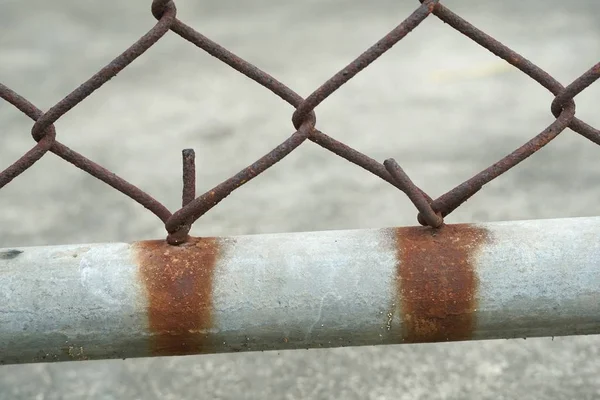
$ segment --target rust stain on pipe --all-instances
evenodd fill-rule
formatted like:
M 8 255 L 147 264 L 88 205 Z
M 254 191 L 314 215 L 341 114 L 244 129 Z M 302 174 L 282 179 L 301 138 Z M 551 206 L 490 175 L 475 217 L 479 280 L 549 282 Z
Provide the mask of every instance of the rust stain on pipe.
M 468 340 L 472 338 L 475 323 L 476 297 L 478 285 L 473 259 L 482 245 L 490 240 L 487 230 L 468 224 L 446 225 L 436 230 L 426 227 L 396 228 L 396 237 L 398 256 L 397 283 L 403 327 L 402 332 L 402 342 L 415 343 L 438 342 Z
M 212 312 L 213 308 L 212 295 L 213 277 L 216 263 L 220 253 L 220 247 L 217 238 L 191 238 L 187 243 L 177 246 L 169 245 L 165 240 L 145 241 L 134 243 L 135 254 L 141 281 L 146 290 L 150 336 L 150 348 L 152 355 L 158 356 L 200 354 L 206 352 L 209 346 L 209 330 L 212 326 Z

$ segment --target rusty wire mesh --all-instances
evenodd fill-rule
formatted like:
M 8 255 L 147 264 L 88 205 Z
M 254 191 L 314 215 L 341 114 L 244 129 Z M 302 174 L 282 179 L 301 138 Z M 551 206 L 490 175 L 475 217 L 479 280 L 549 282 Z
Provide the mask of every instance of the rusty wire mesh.
M 566 87 L 533 63 L 472 25 L 435 0 L 420 0 L 421 5 L 394 29 L 324 83 L 305 99 L 273 77 L 204 36 L 176 18 L 177 12 L 175 3 L 171 0 L 153 0 L 151 10 L 157 22 L 154 27 L 115 59 L 46 112 L 42 111 L 26 99 L 0 83 L 0 96 L 35 121 L 31 133 L 37 144 L 0 174 L 0 189 L 29 168 L 50 151 L 126 195 L 152 212 L 165 224 L 168 242 L 172 244 L 184 243 L 194 222 L 235 190 L 275 164 L 301 145 L 305 140 L 309 140 L 376 175 L 404 192 L 418 209 L 419 224 L 436 228 L 443 224 L 443 218 L 480 190 L 486 184 L 509 170 L 557 137 L 567 127 L 595 143 L 600 145 L 600 131 L 575 117 L 574 97 L 600 77 L 600 62 L 594 65 Z M 526 74 L 552 93 L 555 97 L 549 108 L 556 120 L 519 148 L 434 200 L 416 186 L 392 157 L 381 163 L 329 136 L 316 128 L 315 108 L 329 96 L 406 36 L 431 14 Z M 295 108 L 292 119 L 295 132 L 278 146 L 249 166 L 196 198 L 195 189 L 194 151 L 189 149 L 183 150 L 183 184 L 182 207 L 173 213 L 147 193 L 56 140 L 55 122 L 130 64 L 163 37 L 169 31 L 173 32 L 268 89 Z

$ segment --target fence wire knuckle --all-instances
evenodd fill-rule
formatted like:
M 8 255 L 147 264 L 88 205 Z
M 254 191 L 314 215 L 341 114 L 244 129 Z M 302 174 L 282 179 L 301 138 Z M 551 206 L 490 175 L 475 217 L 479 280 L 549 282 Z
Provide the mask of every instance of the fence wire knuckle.
M 35 142 L 34 146 L 0 173 L 0 190 L 50 152 L 100 180 L 140 204 L 158 217 L 165 225 L 168 243 L 176 245 L 186 242 L 193 223 L 238 188 L 276 164 L 308 140 L 375 175 L 404 192 L 418 211 L 417 219 L 420 224 L 435 228 L 442 226 L 445 217 L 478 192 L 483 186 L 511 169 L 548 144 L 567 128 L 600 145 L 600 130 L 575 117 L 575 97 L 600 78 L 600 63 L 596 64 L 565 87 L 544 70 L 460 17 L 437 0 L 419 0 L 420 4 L 415 11 L 382 38 L 304 98 L 275 78 L 206 37 L 178 19 L 174 0 L 152 0 L 151 11 L 157 22 L 147 33 L 86 81 L 45 112 L 11 89 L 0 83 L 0 97 L 33 120 L 31 134 Z M 316 128 L 316 108 L 333 93 L 389 50 L 432 14 L 465 36 L 513 66 L 540 84 L 555 96 L 549 108 L 556 120 L 514 151 L 437 198 L 433 199 L 414 184 L 393 158 L 379 162 L 328 135 Z M 141 189 L 59 142 L 54 123 L 128 66 L 170 31 L 272 92 L 294 108 L 291 120 L 294 132 L 278 146 L 232 176 L 196 197 L 195 158 L 193 149 L 183 149 L 183 183 L 181 208 L 172 213 L 160 202 Z

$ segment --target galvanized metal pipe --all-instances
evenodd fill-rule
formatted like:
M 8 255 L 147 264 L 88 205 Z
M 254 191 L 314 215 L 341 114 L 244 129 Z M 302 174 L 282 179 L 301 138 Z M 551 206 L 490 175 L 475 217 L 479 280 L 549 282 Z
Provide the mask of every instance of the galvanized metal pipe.
M 330 347 L 588 334 L 600 334 L 600 218 L 527 221 L 443 226 L 440 230 L 418 227 L 262 235 L 218 238 L 195 238 L 185 245 L 172 246 L 160 241 L 0 249 L 0 362 L 4 364 L 266 350 Z

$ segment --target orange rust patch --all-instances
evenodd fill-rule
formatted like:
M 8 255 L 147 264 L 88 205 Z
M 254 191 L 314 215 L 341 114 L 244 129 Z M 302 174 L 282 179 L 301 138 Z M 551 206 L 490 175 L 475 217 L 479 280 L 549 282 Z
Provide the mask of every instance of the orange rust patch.
M 208 331 L 211 327 L 213 275 L 220 248 L 216 238 L 191 238 L 188 242 L 179 246 L 172 246 L 161 240 L 137 242 L 134 247 L 141 280 L 146 290 L 148 309 L 149 327 L 151 334 L 151 353 L 156 356 L 197 354 L 202 353 L 208 345 Z
M 469 340 L 472 336 L 475 321 L 474 314 L 476 307 L 476 296 L 478 285 L 472 257 L 488 239 L 487 230 L 465 224 L 445 225 L 437 230 L 421 227 L 397 228 L 396 233 L 398 256 L 398 291 L 400 298 L 403 326 L 403 342 L 435 342 Z

